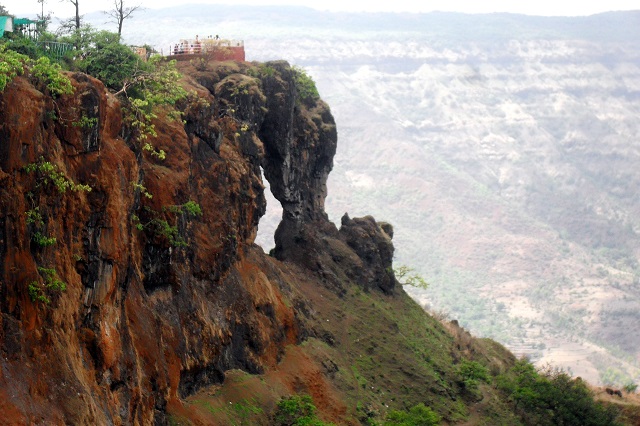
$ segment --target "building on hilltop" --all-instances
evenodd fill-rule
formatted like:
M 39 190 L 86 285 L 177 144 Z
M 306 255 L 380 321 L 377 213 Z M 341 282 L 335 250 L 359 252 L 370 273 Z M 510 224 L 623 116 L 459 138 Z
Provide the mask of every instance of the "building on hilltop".
M 196 35 L 195 39 L 183 39 L 177 44 L 170 46 L 169 55 L 174 56 L 178 60 L 191 58 L 195 55 L 203 56 L 220 61 L 230 60 L 244 62 L 245 58 L 244 41 L 240 40 L 221 39 L 217 36 L 209 36 L 205 39 L 201 39 Z
M 4 36 L 4 32 L 13 32 L 20 33 L 25 37 L 35 40 L 37 39 L 40 32 L 40 28 L 44 21 L 40 20 L 33 20 L 26 18 L 16 18 L 10 15 L 0 15 L 0 37 Z
M 11 16 L 5 15 L 1 15 L 0 18 L 0 37 L 3 37 L 5 31 L 8 32 L 13 32 L 13 17 Z
M 26 18 L 18 18 L 8 15 L 0 15 L 0 37 L 3 37 L 5 32 L 13 33 L 17 36 L 21 36 L 33 40 L 40 50 L 42 54 L 51 58 L 60 59 L 73 48 L 73 44 L 50 41 L 41 41 L 40 37 L 44 24 L 44 20 L 34 20 Z

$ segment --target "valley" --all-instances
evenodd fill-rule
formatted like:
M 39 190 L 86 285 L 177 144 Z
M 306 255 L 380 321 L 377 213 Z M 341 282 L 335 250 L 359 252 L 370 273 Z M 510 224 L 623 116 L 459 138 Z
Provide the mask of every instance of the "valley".
M 395 225 L 396 264 L 415 267 L 431 285 L 427 290 L 408 289 L 416 300 L 432 312 L 455 319 L 476 335 L 495 338 L 520 355 L 528 355 L 540 365 L 551 363 L 597 384 L 621 385 L 639 380 L 640 335 L 632 330 L 640 308 L 640 204 L 638 200 L 640 143 L 640 50 L 637 46 L 639 13 L 613 13 L 584 18 L 535 18 L 513 15 L 453 15 L 330 14 L 302 8 L 246 8 L 228 7 L 149 11 L 132 20 L 124 38 L 131 43 L 149 43 L 161 49 L 183 36 L 193 36 L 193 30 L 245 40 L 248 60 L 285 59 L 308 70 L 336 119 L 339 141 L 325 209 L 336 223 L 346 211 L 352 216 L 367 214 Z M 261 243 L 267 249 L 280 215 L 271 213 L 260 222 Z M 174 32 L 169 35 L 153 23 L 171 17 Z

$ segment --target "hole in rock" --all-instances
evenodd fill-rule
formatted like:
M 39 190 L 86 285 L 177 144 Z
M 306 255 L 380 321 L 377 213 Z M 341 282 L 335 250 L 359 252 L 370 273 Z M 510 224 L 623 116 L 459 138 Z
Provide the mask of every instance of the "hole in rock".
M 269 183 L 265 176 L 262 167 L 261 169 L 262 180 L 265 186 L 266 211 L 265 215 L 261 218 L 258 226 L 258 230 L 255 243 L 262 247 L 267 254 L 271 249 L 275 247 L 274 235 L 282 217 L 282 207 L 279 201 L 272 194 Z

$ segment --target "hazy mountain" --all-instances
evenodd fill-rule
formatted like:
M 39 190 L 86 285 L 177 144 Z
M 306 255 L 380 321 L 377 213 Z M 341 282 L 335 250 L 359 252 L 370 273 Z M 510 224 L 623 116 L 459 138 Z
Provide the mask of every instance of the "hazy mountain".
M 444 13 L 418 14 L 336 14 L 303 8 L 220 6 L 189 6 L 147 11 L 125 23 L 125 40 L 134 44 L 149 43 L 166 52 L 179 38 L 212 35 L 245 40 L 247 60 L 286 59 L 309 70 L 337 120 L 339 136 L 338 152 L 330 179 L 327 209 L 336 222 L 346 210 L 351 215 L 372 214 L 395 225 L 396 264 L 413 265 L 432 284 L 428 291 L 417 291 L 413 294 L 435 311 L 446 311 L 475 333 L 494 337 L 516 351 L 569 368 L 578 376 L 620 383 L 637 379 L 640 336 L 634 329 L 640 306 L 640 213 L 638 160 L 640 156 L 640 47 L 640 12 L 611 13 L 579 18 L 546 18 L 504 14 L 474 15 Z M 101 26 L 104 16 L 89 15 L 87 20 Z

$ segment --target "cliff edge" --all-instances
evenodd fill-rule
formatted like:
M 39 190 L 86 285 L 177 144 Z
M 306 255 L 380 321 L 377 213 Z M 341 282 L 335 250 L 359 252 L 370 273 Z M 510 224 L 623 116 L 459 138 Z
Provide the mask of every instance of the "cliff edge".
M 253 243 L 259 220 L 265 209 L 261 169 L 285 210 L 275 249 L 277 259 L 307 265 L 331 286 L 344 288 L 341 270 L 325 270 L 326 244 L 339 246 L 350 276 L 360 276 L 375 257 L 384 261 L 375 273 L 367 272 L 367 285 L 377 285 L 391 293 L 394 280 L 390 272 L 392 248 L 389 237 L 372 219 L 347 221 L 346 232 L 339 232 L 325 214 L 326 181 L 336 148 L 337 132 L 329 109 L 320 99 L 301 99 L 296 90 L 294 71 L 284 61 L 257 65 L 230 63 L 201 65 L 199 71 L 187 62 L 180 64 L 186 74 L 180 84 L 193 95 L 179 105 L 183 118 L 160 117 L 156 122 L 156 134 L 147 140 L 164 158 L 153 155 L 128 139 L 120 103 L 98 80 L 81 73 L 70 74 L 74 94 L 53 97 L 24 77 L 16 77 L 0 96 L 0 276 L 1 306 L 0 409 L 12 423 L 104 424 L 167 423 L 167 407 L 207 386 L 223 383 L 226 371 L 233 369 L 259 374 L 278 365 L 288 345 L 298 344 L 311 333 L 300 318 L 303 302 L 295 308 L 287 265 L 268 256 Z M 361 247 L 359 233 L 377 238 L 375 247 Z
M 309 87 L 301 72 L 280 61 L 258 64 L 197 60 L 178 62 L 182 77 L 178 84 L 189 94 L 177 103 L 154 112 L 153 130 L 141 137 L 127 107 L 98 80 L 83 73 L 67 73 L 74 90 L 71 94 L 53 93 L 33 75 L 16 76 L 0 94 L 0 414 L 3 424 L 143 425 L 282 424 L 282 398 L 307 394 L 317 407 L 319 420 L 341 424 L 379 424 L 386 419 L 418 416 L 431 423 L 529 424 L 550 414 L 543 402 L 520 401 L 526 383 L 518 381 L 519 367 L 536 384 L 537 374 L 494 341 L 473 338 L 455 322 L 443 323 L 428 315 L 405 294 L 393 273 L 393 227 L 369 217 L 351 218 L 345 213 L 339 228 L 329 221 L 323 207 L 337 142 L 336 126 L 328 106 Z M 265 208 L 263 174 L 284 212 L 275 236 L 276 246 L 269 255 L 253 242 Z M 581 409 L 582 415 L 593 420 L 598 413 L 607 425 L 612 412 Z M 570 381 L 562 395 L 585 389 L 581 381 Z M 545 383 L 566 376 L 559 375 L 539 379 Z

